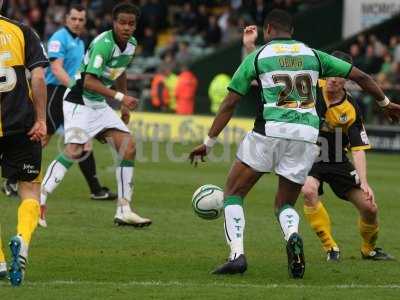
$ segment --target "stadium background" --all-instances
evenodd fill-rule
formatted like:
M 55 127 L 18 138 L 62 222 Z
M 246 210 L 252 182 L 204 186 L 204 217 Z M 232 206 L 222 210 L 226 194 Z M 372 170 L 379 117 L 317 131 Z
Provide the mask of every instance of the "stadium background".
M 301 226 L 305 236 L 309 269 L 304 282 L 298 283 L 287 279 L 279 229 L 273 218 L 271 201 L 276 180 L 271 175 L 266 184 L 260 184 L 249 197 L 246 211 L 249 216 L 247 246 L 251 267 L 245 277 L 216 280 L 207 274 L 226 255 L 221 220 L 207 223 L 194 217 L 190 210 L 190 195 L 200 184 L 211 183 L 223 186 L 229 163 L 211 164 L 195 170 L 185 163 L 175 164 L 167 160 L 163 143 L 169 140 L 194 142 L 203 138 L 212 119 L 211 102 L 208 91 L 212 79 L 221 72 L 231 76 L 244 55 L 240 40 L 243 27 L 256 22 L 260 27 L 266 13 L 275 7 L 287 9 L 295 15 L 296 37 L 312 46 L 327 50 L 340 49 L 351 53 L 357 66 L 372 74 L 393 100 L 399 99 L 400 65 L 400 6 L 398 0 L 276 0 L 186 1 L 142 0 L 133 2 L 141 7 L 142 15 L 136 36 L 139 43 L 138 55 L 129 71 L 129 91 L 141 99 L 140 113 L 133 113 L 131 128 L 146 141 L 161 137 L 161 155 L 159 161 L 139 162 L 137 168 L 137 207 L 156 221 L 153 227 L 147 231 L 116 230 L 112 227 L 110 215 L 113 211 L 114 203 L 93 203 L 85 199 L 87 191 L 76 167 L 50 201 L 49 230 L 40 229 L 35 240 L 25 288 L 16 292 L 0 283 L 0 296 L 12 299 L 126 299 L 135 296 L 164 299 L 231 299 L 242 298 L 265 299 L 266 294 L 272 299 L 363 299 L 398 299 L 400 269 L 397 262 L 390 264 L 366 264 L 359 259 L 355 211 L 328 192 L 326 198 L 327 206 L 332 212 L 334 231 L 344 248 L 344 260 L 340 266 L 327 266 L 317 239 L 304 222 Z M 398 154 L 369 154 L 369 178 L 377 196 L 381 212 L 382 233 L 379 241 L 396 256 L 400 256 L 397 238 L 399 229 L 398 218 L 400 192 L 398 182 L 400 139 L 400 126 L 388 124 L 377 112 L 374 102 L 350 85 L 352 91 L 363 110 L 374 148 Z M 162 66 L 167 65 L 178 75 L 180 66 L 177 62 L 187 64 L 199 81 L 195 99 L 195 116 L 175 116 L 171 106 L 161 112 L 151 104 L 151 82 Z M 45 42 L 62 23 L 67 5 L 77 1 L 37 0 L 5 0 L 2 14 L 33 26 Z M 85 39 L 86 43 L 111 26 L 111 10 L 116 1 L 81 1 L 88 6 L 89 17 Z M 241 104 L 227 134 L 229 142 L 237 142 L 245 131 L 251 128 L 253 112 L 251 98 L 257 96 L 254 90 Z M 115 186 L 112 162 L 108 148 L 95 144 L 99 175 L 107 186 Z M 16 201 L 1 201 L 2 219 L 11 217 L 10 224 L 15 224 Z M 59 149 L 55 139 L 45 153 L 45 166 Z M 186 153 L 192 144 L 175 145 L 177 153 Z M 14 229 L 5 224 L 3 236 L 9 236 Z M 145 153 L 152 153 L 152 143 L 144 143 Z

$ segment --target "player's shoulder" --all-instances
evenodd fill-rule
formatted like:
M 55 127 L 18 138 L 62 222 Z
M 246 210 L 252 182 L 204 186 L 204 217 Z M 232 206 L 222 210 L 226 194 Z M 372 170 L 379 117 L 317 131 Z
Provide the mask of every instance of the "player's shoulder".
M 4 28 L 8 27 L 12 28 L 16 28 L 24 35 L 25 39 L 27 35 L 33 34 L 37 36 L 38 38 L 38 35 L 34 29 L 23 23 L 16 20 L 10 19 L 3 16 L 0 16 L 0 21 L 3 23 L 2 26 Z
M 49 39 L 49 41 L 54 40 L 65 41 L 68 36 L 68 32 L 65 27 L 62 27 L 53 33 Z

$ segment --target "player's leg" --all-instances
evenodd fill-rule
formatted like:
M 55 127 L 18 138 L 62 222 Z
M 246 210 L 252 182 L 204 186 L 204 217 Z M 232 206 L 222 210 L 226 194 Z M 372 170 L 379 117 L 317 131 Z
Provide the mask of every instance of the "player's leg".
M 64 177 L 75 161 L 82 159 L 84 144 L 88 143 L 92 137 L 90 130 L 90 122 L 92 118 L 96 118 L 94 110 L 85 106 L 65 101 L 64 100 L 63 105 L 64 124 L 65 132 L 64 140 L 66 145 L 63 152 L 58 155 L 51 163 L 47 169 L 42 185 L 40 198 L 41 212 L 41 216 L 39 221 L 39 225 L 46 227 L 45 216 L 47 199 L 49 194 L 53 192 L 61 182 Z
M 229 173 L 224 192 L 224 219 L 225 217 L 224 226 L 226 240 L 230 248 L 230 253 L 228 262 L 219 267 L 213 271 L 213 274 L 232 274 L 245 272 L 247 268 L 247 263 L 244 254 L 244 248 L 243 241 L 244 237 L 245 221 L 243 206 L 243 199 L 263 174 L 254 170 L 250 167 L 237 159 L 234 163 Z
M 305 263 L 303 246 L 303 242 L 298 230 L 300 217 L 294 207 L 300 193 L 301 189 L 305 182 L 308 174 L 319 152 L 319 148 L 313 144 L 300 141 L 292 141 L 281 139 L 277 139 L 278 146 L 276 154 L 277 158 L 277 163 L 275 167 L 275 172 L 279 177 L 279 184 L 275 199 L 275 209 L 277 217 L 285 239 L 287 243 L 286 247 L 288 260 L 288 267 L 289 275 L 294 278 L 303 278 L 305 269 Z
M 18 192 L 17 181 L 15 180 L 9 179 L 5 179 L 3 182 L 1 190 L 7 197 L 16 197 L 18 196 Z
M 19 181 L 19 194 L 21 201 L 18 212 L 17 235 L 12 238 L 10 242 L 10 247 L 12 259 L 10 266 L 10 280 L 12 284 L 16 286 L 21 284 L 25 273 L 28 256 L 28 251 L 32 236 L 38 224 L 39 212 L 39 204 L 40 182 L 29 182 Z
M 117 195 L 109 190 L 107 187 L 102 187 L 100 183 L 97 175 L 96 164 L 92 148 L 90 143 L 85 145 L 83 155 L 84 159 L 79 162 L 79 167 L 82 173 L 83 174 L 88 185 L 91 193 L 91 199 L 96 200 L 115 200 L 117 197 Z
M 380 248 L 376 248 L 376 243 L 378 236 L 379 229 L 378 212 L 378 208 L 375 201 L 371 201 L 367 199 L 367 195 L 359 188 L 353 188 L 347 193 L 347 197 L 349 201 L 353 203 L 356 208 L 358 209 L 360 216 L 358 221 L 358 225 L 362 239 L 361 254 L 364 259 L 379 260 L 390 260 L 394 258 L 390 254 L 386 253 Z
M 45 218 L 47 209 L 46 207 L 47 201 L 48 196 L 57 188 L 64 178 L 70 168 L 72 167 L 73 163 L 81 158 L 83 153 L 83 145 L 79 144 L 67 144 L 63 152 L 58 155 L 50 164 L 45 174 L 42 185 L 41 189 L 40 198 L 40 204 L 41 208 L 39 224 L 43 227 L 47 227 L 47 223 Z
M 152 222 L 150 219 L 141 217 L 132 211 L 131 206 L 134 183 L 134 164 L 136 152 L 135 144 L 130 133 L 116 129 L 108 129 L 103 135 L 107 142 L 113 146 L 120 155 L 120 161 L 116 171 L 116 176 L 118 188 L 118 195 L 117 208 L 114 220 L 115 223 L 119 225 L 130 225 L 138 227 L 149 226 Z
M 322 189 L 321 182 L 316 178 L 312 176 L 308 176 L 305 184 L 302 189 L 302 193 L 304 196 L 304 214 L 311 227 L 314 231 L 320 240 L 322 244 L 323 248 L 327 254 L 327 261 L 338 261 L 340 257 L 339 249 L 335 241 L 332 236 L 331 227 L 331 223 L 329 215 L 320 199 L 320 195 L 322 194 Z
M 9 276 L 12 285 L 17 286 L 22 282 L 28 254 L 28 247 L 33 233 L 37 225 L 39 213 L 40 175 L 42 152 L 41 142 L 32 142 L 27 135 L 22 134 L 9 137 L 5 151 L 3 154 L 3 175 L 7 178 L 18 179 L 18 187 L 21 203 L 18 209 L 18 216 L 17 235 L 11 239 L 10 243 L 11 255 L 10 271 Z

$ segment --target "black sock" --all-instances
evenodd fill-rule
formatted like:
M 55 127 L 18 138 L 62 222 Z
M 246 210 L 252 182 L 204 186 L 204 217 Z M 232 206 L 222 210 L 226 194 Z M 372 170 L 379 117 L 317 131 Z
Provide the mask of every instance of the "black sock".
M 101 191 L 101 186 L 96 173 L 96 165 L 94 157 L 93 152 L 90 152 L 89 156 L 84 160 L 79 163 L 79 165 L 80 169 L 84 176 L 88 184 L 92 194 L 95 194 Z M 83 156 L 87 156 L 87 152 L 83 152 Z

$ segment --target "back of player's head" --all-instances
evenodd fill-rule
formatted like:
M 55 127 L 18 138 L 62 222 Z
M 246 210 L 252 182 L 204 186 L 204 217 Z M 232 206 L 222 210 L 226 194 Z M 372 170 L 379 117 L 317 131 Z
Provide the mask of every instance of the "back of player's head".
M 265 28 L 269 25 L 276 29 L 276 30 L 288 33 L 292 33 L 293 29 L 293 19 L 291 15 L 287 12 L 283 10 L 279 9 L 274 9 L 269 12 L 264 21 L 264 28 Z
M 140 15 L 140 9 L 136 6 L 130 3 L 123 3 L 119 4 L 114 7 L 112 15 L 113 15 L 113 19 L 116 20 L 121 13 L 132 14 L 136 16 L 136 19 L 138 19 Z
M 67 14 L 70 14 L 72 10 L 75 10 L 79 12 L 86 11 L 86 7 L 84 5 L 80 4 L 72 4 L 68 7 L 68 11 Z
M 338 58 L 351 64 L 353 64 L 353 60 L 351 56 L 347 53 L 337 50 L 332 52 L 332 56 L 334 56 Z

